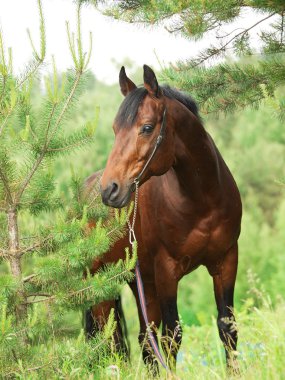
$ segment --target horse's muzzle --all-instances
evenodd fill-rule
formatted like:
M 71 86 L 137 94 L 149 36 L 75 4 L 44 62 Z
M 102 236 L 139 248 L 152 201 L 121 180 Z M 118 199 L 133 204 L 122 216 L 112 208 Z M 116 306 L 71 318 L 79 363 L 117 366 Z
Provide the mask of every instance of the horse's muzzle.
M 101 193 L 102 201 L 105 205 L 116 208 L 121 208 L 125 206 L 129 203 L 131 197 L 131 193 L 130 188 L 128 188 L 122 189 L 119 185 L 119 184 L 114 181 L 109 183 L 107 187 L 104 190 L 101 186 Z

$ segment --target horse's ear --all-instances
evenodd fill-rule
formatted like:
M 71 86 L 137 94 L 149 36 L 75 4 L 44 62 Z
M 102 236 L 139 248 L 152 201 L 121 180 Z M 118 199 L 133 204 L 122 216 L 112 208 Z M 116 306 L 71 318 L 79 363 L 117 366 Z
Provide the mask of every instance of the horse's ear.
M 119 82 L 122 94 L 125 96 L 130 92 L 138 87 L 127 77 L 124 66 L 122 66 L 122 67 L 119 74 Z
M 161 91 L 156 77 L 154 72 L 149 66 L 145 65 L 143 66 L 144 72 L 144 87 L 146 88 L 150 95 L 158 98 L 161 94 Z

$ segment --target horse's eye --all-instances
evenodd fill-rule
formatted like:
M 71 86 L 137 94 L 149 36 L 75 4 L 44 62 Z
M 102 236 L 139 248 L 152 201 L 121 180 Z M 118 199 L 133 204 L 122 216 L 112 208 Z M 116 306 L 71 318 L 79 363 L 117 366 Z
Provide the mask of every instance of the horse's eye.
M 146 124 L 142 126 L 141 131 L 142 134 L 151 134 L 154 129 L 154 126 L 153 126 L 149 124 Z

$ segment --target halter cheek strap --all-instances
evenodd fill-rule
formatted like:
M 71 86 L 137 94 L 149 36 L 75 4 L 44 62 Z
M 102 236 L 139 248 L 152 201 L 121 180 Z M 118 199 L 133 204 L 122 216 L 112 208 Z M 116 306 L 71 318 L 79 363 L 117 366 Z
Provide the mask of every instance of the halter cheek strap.
M 136 178 L 134 180 L 132 185 L 131 186 L 131 191 L 134 192 L 136 188 L 136 185 L 139 185 L 141 179 L 145 171 L 149 165 L 154 156 L 162 141 L 165 135 L 166 125 L 166 109 L 165 107 L 163 114 L 163 116 L 159 134 L 157 137 L 154 148 L 151 154 L 148 159 L 143 168 Z

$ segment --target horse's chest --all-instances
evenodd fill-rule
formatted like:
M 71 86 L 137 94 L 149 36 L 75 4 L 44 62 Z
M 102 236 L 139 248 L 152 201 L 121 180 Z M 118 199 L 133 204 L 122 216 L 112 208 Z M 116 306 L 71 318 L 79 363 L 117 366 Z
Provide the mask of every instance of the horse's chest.
M 158 227 L 158 234 L 161 240 L 168 249 L 172 256 L 179 258 L 181 256 L 189 255 L 193 257 L 199 254 L 202 255 L 205 251 L 209 243 L 210 235 L 210 229 L 207 223 L 197 223 L 189 218 L 191 220 L 184 220 L 180 225 L 174 224 L 171 220 L 167 220 L 161 223 Z
M 158 212 L 152 217 L 146 216 L 142 224 L 142 229 L 143 235 L 148 246 L 156 247 L 158 249 L 161 244 L 169 251 L 176 255 L 178 254 L 182 254 L 190 249 L 192 252 L 197 251 L 201 251 L 207 244 L 209 238 L 208 229 L 206 228 L 195 228 L 195 221 L 190 218 L 180 218 L 178 219 L 170 213 L 165 213 L 163 214 Z
M 174 185 L 166 187 L 162 181 L 160 185 L 155 187 L 161 190 L 154 192 L 151 186 L 146 187 L 142 195 L 142 199 L 145 207 L 141 211 L 141 231 L 145 249 L 150 253 L 152 258 L 158 252 L 162 250 L 177 263 L 186 263 L 190 270 L 201 264 L 206 264 L 210 261 L 219 261 L 221 257 L 230 247 L 233 243 L 233 240 L 237 238 L 237 223 L 228 209 L 225 202 L 217 203 L 210 201 L 206 196 L 198 198 L 199 202 L 180 192 L 176 182 L 174 180 Z
M 222 221 L 218 221 L 215 213 L 209 213 L 209 215 L 199 218 L 194 218 L 191 214 L 187 214 L 182 218 L 177 218 L 171 213 L 165 213 L 163 217 L 157 217 L 152 219 L 148 218 L 142 225 L 142 231 L 144 238 L 146 247 L 151 250 L 153 256 L 162 248 L 176 261 L 184 266 L 186 272 L 206 262 L 212 255 L 218 259 L 219 255 L 224 253 L 227 248 L 230 244 L 229 234 L 227 230 L 227 224 Z

